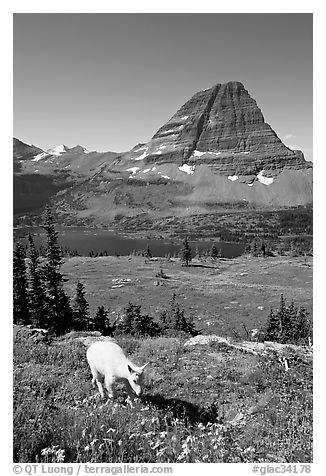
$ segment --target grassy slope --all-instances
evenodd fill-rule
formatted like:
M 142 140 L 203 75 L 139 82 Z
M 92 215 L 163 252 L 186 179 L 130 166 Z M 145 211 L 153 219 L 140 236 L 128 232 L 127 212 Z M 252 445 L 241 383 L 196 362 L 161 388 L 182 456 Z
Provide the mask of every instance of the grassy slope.
M 63 271 L 68 279 L 67 288 L 70 295 L 74 295 L 77 279 L 85 284 L 86 296 L 93 316 L 99 304 L 111 308 L 113 320 L 117 312 L 122 312 L 128 301 L 142 305 L 142 311 L 155 316 L 165 307 L 175 291 L 181 306 L 186 310 L 186 317 L 192 316 L 198 328 L 207 334 L 214 333 L 221 335 L 233 335 L 233 329 L 245 338 L 243 323 L 248 329 L 258 327 L 266 321 L 271 307 L 278 308 L 281 292 L 289 305 L 292 298 L 298 306 L 305 306 L 308 310 L 312 311 L 312 276 L 311 257 L 307 267 L 303 258 L 276 257 L 272 258 L 253 258 L 246 255 L 232 260 L 221 260 L 215 264 L 208 261 L 203 268 L 198 261 L 188 268 L 182 267 L 178 261 L 172 262 L 163 258 L 156 261 L 150 261 L 140 257 L 107 257 L 93 258 L 79 257 L 67 259 L 63 267 Z M 118 288 L 111 288 L 116 278 L 131 278 L 130 283 Z M 169 279 L 159 279 L 155 277 L 161 266 Z M 157 281 L 163 285 L 157 286 Z
M 122 394 L 116 404 L 102 402 L 91 387 L 91 378 L 85 357 L 86 347 L 76 335 L 56 339 L 50 344 L 20 337 L 18 333 L 14 347 L 14 458 L 15 462 L 60 461 L 60 451 L 64 450 L 64 462 L 254 462 L 312 462 L 312 367 L 296 362 L 287 373 L 278 361 L 268 362 L 261 357 L 245 354 L 216 343 L 185 347 L 180 339 L 172 338 L 142 339 L 120 338 L 119 343 L 137 364 L 152 362 L 147 370 L 144 396 L 132 411 L 123 404 Z M 144 311 L 154 312 L 163 308 L 175 290 L 187 316 L 193 315 L 196 323 L 205 333 L 232 334 L 231 327 L 242 333 L 242 322 L 249 328 L 264 322 L 271 306 L 276 308 L 282 291 L 288 301 L 293 298 L 297 304 L 310 308 L 312 301 L 312 268 L 304 265 L 304 260 L 297 258 L 276 258 L 270 259 L 243 257 L 230 261 L 222 261 L 209 268 L 197 267 L 183 268 L 180 263 L 164 260 L 147 262 L 141 257 L 127 258 L 104 257 L 100 258 L 73 258 L 66 261 L 62 269 L 69 278 L 66 285 L 72 295 L 78 278 L 85 284 L 92 313 L 98 305 L 103 304 L 116 311 L 121 310 L 128 300 L 142 304 Z M 131 283 L 112 290 L 113 278 L 131 278 Z M 154 277 L 161 265 L 170 279 L 162 280 Z M 156 281 L 164 282 L 163 286 L 153 286 Z
M 65 462 L 278 462 L 312 462 L 312 369 L 298 362 L 286 373 L 277 361 L 271 363 L 252 355 L 244 354 L 216 343 L 184 347 L 183 342 L 177 338 L 137 339 L 122 338 L 119 342 L 135 362 L 140 364 L 148 360 L 153 361 L 147 370 L 144 395 L 132 410 L 124 405 L 121 392 L 116 403 L 101 401 L 91 386 L 91 378 L 85 357 L 86 348 L 76 336 L 57 339 L 50 344 L 25 339 L 17 336 L 14 348 L 14 462 L 55 462 L 60 460 L 60 452 Z

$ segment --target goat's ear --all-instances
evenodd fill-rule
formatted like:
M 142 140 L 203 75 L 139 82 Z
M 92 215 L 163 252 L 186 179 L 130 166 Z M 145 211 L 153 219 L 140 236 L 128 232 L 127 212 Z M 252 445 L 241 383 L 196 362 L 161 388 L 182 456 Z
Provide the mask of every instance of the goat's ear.
M 143 373 L 144 369 L 148 366 L 146 365 L 149 365 L 150 362 L 147 362 L 144 366 L 140 367 L 140 368 Z
M 135 371 L 130 367 L 132 366 L 128 365 L 128 369 L 130 373 L 133 373 Z

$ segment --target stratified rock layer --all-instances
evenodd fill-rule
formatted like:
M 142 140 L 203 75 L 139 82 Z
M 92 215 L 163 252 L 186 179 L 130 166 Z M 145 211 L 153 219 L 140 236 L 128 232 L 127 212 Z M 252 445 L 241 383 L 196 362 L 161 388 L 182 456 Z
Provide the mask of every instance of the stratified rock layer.
M 312 166 L 304 160 L 302 152 L 292 150 L 285 146 L 269 125 L 265 121 L 263 115 L 256 102 L 240 82 L 231 82 L 224 84 L 218 84 L 211 88 L 197 93 L 177 111 L 169 121 L 161 127 L 148 143 L 137 148 L 125 155 L 125 159 L 142 160 L 146 163 L 158 164 L 169 163 L 196 165 L 208 164 L 217 174 L 247 176 L 250 182 L 250 176 L 256 175 L 263 169 L 268 172 L 270 176 L 275 176 L 285 168 L 294 169 L 304 169 Z

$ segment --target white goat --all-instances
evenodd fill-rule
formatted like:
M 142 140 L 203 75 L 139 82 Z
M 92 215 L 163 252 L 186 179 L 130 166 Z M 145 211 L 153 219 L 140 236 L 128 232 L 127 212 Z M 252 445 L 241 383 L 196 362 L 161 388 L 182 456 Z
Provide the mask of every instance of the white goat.
M 133 390 L 138 397 L 142 391 L 141 386 L 143 378 L 143 372 L 148 363 L 141 367 L 135 365 L 128 359 L 121 348 L 116 343 L 109 341 L 97 341 L 90 346 L 87 351 L 87 359 L 93 378 L 92 383 L 95 388 L 95 381 L 102 398 L 104 397 L 103 379 L 104 385 L 108 393 L 109 398 L 113 399 L 115 397 L 114 384 L 119 381 L 124 383 L 128 396 L 127 401 L 131 406 L 134 399 L 133 394 Z

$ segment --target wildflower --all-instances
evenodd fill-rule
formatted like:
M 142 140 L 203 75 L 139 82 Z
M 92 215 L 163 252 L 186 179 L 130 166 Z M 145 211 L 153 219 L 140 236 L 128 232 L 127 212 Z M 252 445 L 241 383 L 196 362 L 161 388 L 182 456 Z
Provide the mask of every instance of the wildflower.
M 161 438 L 165 438 L 167 434 L 167 432 L 165 431 L 161 432 L 160 431 L 160 436 Z
M 160 449 L 156 454 L 157 458 L 159 456 L 163 456 L 162 455 L 165 451 L 167 448 L 168 447 L 164 447 Z
M 60 449 L 56 451 L 56 462 L 59 463 L 64 462 L 65 456 L 65 451 L 64 449 Z
M 187 443 L 184 443 L 182 444 L 183 452 L 186 456 L 187 455 L 190 453 L 190 449 L 188 447 Z
M 88 444 L 86 447 L 85 445 L 84 451 L 89 451 L 90 450 L 90 446 Z
M 155 449 L 159 447 L 161 443 L 159 442 L 157 442 L 153 447 L 152 444 L 153 444 L 151 441 L 150 445 L 152 449 Z
M 244 449 L 243 452 L 245 453 L 249 453 L 255 451 L 255 448 L 251 446 L 249 447 Z
M 122 444 L 122 440 L 120 440 L 117 442 L 118 446 L 121 446 Z

